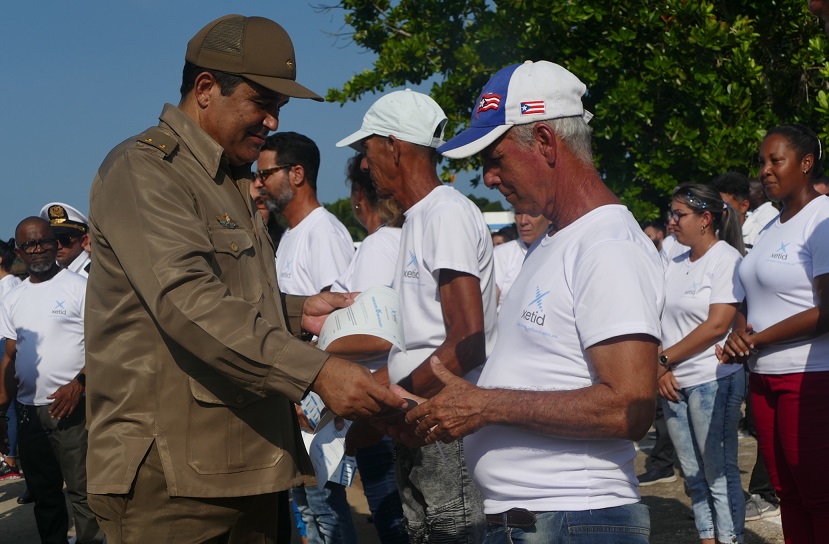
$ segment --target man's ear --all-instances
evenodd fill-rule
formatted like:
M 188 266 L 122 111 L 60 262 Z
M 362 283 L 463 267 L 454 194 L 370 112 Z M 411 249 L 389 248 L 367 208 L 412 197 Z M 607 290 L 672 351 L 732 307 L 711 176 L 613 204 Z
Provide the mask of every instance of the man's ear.
M 218 83 L 213 76 L 213 75 L 208 72 L 202 72 L 197 75 L 194 84 L 193 93 L 197 104 L 203 109 L 209 105 L 212 95 L 213 89 L 218 87 Z
M 80 242 L 82 246 L 87 253 L 89 253 L 91 249 L 90 239 L 88 233 L 84 233 L 80 239 Z
M 392 135 L 390 135 L 386 138 L 385 143 L 388 147 L 389 152 L 390 152 L 393 158 L 395 165 L 398 165 L 400 161 L 401 147 L 401 142 L 397 138 Z
M 739 203 L 739 211 L 743 216 L 747 212 L 750 207 L 750 201 L 749 199 L 745 199 Z
M 549 165 L 555 165 L 557 158 L 557 139 L 555 133 L 546 123 L 538 122 L 533 128 L 533 134 L 535 139 L 535 143 L 544 157 Z
M 297 164 L 290 169 L 289 174 L 289 180 L 291 184 L 298 187 L 305 179 L 304 166 Z

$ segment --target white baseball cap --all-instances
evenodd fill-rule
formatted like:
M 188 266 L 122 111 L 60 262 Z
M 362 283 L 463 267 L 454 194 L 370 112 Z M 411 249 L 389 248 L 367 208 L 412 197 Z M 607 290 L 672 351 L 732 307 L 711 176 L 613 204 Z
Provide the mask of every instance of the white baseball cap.
M 407 89 L 390 93 L 379 98 L 369 109 L 365 115 L 360 130 L 337 142 L 337 147 L 349 146 L 358 151 L 364 151 L 362 141 L 370 136 L 377 135 L 386 137 L 392 135 L 403 141 L 419 145 L 436 148 L 444 143 L 442 139 L 447 117 L 438 104 L 430 96 Z
M 586 92 L 586 86 L 573 74 L 559 65 L 548 61 L 527 61 L 522 64 L 516 64 L 502 69 L 491 78 L 479 96 L 468 128 L 437 149 L 441 154 L 449 158 L 465 158 L 480 152 L 496 140 L 513 126 L 557 118 L 581 116 L 587 123 L 594 116 L 584 109 L 581 98 Z

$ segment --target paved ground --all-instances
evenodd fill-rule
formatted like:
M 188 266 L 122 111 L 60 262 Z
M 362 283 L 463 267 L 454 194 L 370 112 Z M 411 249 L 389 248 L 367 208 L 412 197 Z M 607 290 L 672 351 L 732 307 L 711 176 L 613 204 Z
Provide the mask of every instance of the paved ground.
M 652 526 L 651 544 L 679 544 L 699 542 L 690 513 L 690 501 L 684 493 L 681 478 L 677 482 L 650 486 L 642 489 L 643 501 L 650 507 Z M 35 544 L 39 543 L 33 519 L 32 505 L 16 505 L 16 499 L 25 488 L 22 481 L 0 482 L 0 544 Z M 360 543 L 373 544 L 379 542 L 372 526 L 368 520 L 368 510 L 358 481 L 348 495 L 357 528 Z M 779 518 L 750 522 L 746 525 L 745 544 L 783 544 L 782 531 Z M 740 440 L 740 463 L 743 473 L 743 485 L 747 486 L 751 468 L 755 459 L 756 445 L 752 438 Z M 641 451 L 636 460 L 637 472 L 643 472 L 645 453 Z M 651 443 L 649 436 L 639 444 L 643 450 L 648 451 Z M 300 543 L 295 533 L 291 544 Z

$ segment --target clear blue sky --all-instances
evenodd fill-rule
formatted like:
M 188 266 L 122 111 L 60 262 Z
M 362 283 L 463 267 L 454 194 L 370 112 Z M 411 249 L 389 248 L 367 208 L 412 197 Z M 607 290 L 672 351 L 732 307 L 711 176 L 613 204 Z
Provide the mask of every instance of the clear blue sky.
M 311 7 L 327 0 L 220 1 L 216 0 L 184 1 L 185 0 L 12 2 L 3 7 L 3 29 L 0 40 L 3 57 L 0 84 L 0 158 L 3 194 L 0 198 L 0 237 L 8 240 L 20 219 L 37 213 L 46 202 L 61 201 L 87 212 L 89 187 L 97 169 L 107 152 L 116 144 L 156 123 L 164 102 L 176 103 L 187 40 L 209 21 L 228 13 L 264 16 L 279 22 L 292 36 L 296 52 L 298 81 L 323 96 L 330 87 L 339 87 L 354 74 L 371 67 L 374 57 L 347 40 L 333 38 L 328 34 L 346 31 L 341 9 L 319 14 Z M 377 97 L 368 97 L 362 101 L 343 105 L 294 99 L 282 112 L 279 129 L 304 133 L 318 143 L 322 157 L 319 191 L 320 202 L 330 202 L 347 195 L 343 171 L 351 151 L 335 148 L 335 142 L 359 128 L 364 113 Z M 461 179 L 455 185 L 460 191 L 503 201 L 498 192 L 481 187 L 474 189 Z

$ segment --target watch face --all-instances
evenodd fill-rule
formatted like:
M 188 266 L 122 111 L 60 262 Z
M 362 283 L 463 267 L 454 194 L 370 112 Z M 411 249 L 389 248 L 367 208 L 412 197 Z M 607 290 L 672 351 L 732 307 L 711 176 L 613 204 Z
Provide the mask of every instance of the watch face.
M 664 366 L 667 366 L 668 362 L 668 360 L 667 356 L 663 355 L 660 355 L 659 358 L 659 363 Z

